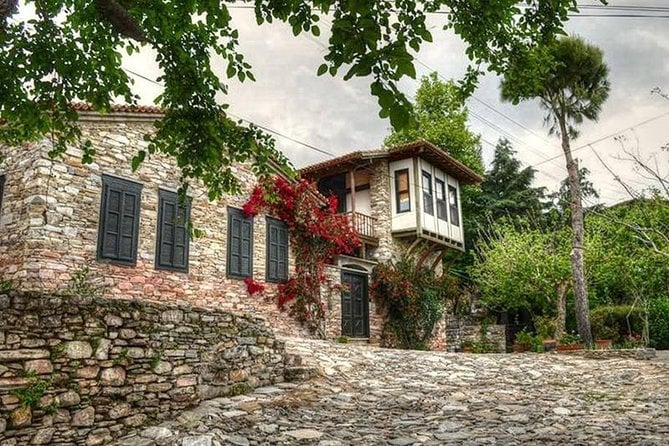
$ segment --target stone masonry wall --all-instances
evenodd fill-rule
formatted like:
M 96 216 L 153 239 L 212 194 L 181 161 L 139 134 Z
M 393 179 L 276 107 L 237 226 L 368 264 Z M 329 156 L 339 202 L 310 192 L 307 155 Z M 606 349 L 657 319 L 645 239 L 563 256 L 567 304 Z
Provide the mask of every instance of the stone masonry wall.
M 468 341 L 475 342 L 480 341 L 482 325 L 478 322 L 474 321 L 469 318 L 459 318 L 452 316 L 446 318 L 445 324 L 445 349 L 452 352 L 460 350 L 463 342 Z M 487 325 L 486 334 L 487 339 L 495 345 L 497 353 L 502 353 L 506 352 L 506 325 Z
M 232 168 L 244 191 L 240 196 L 227 195 L 217 202 L 209 202 L 205 189 L 197 183 L 192 184 L 189 193 L 192 198 L 191 218 L 194 227 L 203 231 L 205 236 L 191 240 L 188 273 L 159 270 L 154 267 L 159 188 L 175 191 L 180 184 L 180 171 L 172 160 L 160 155 L 150 155 L 135 173 L 131 169 L 131 160 L 137 151 L 146 147 L 143 135 L 153 131 L 153 119 L 119 116 L 107 118 L 84 116 L 81 122 L 83 137 L 91 140 L 96 151 L 93 165 L 81 164 L 81 151 L 71 147 L 62 160 L 51 160 L 47 154 L 51 146 L 46 142 L 10 151 L 11 166 L 0 166 L 0 173 L 5 173 L 7 177 L 0 229 L 0 279 L 13 281 L 15 289 L 47 293 L 65 289 L 74 273 L 88 267 L 91 280 L 99 280 L 105 287 L 105 296 L 205 306 L 266 317 L 279 333 L 295 336 L 309 336 L 302 328 L 286 314 L 278 312 L 273 298 L 277 290 L 277 284 L 266 283 L 266 298 L 248 297 L 244 281 L 226 277 L 227 247 L 227 206 L 241 208 L 257 179 L 246 165 L 237 165 Z M 96 259 L 103 173 L 142 183 L 139 238 L 137 263 L 134 267 L 101 262 Z M 265 282 L 266 218 L 261 215 L 254 219 L 253 256 L 253 278 Z M 291 272 L 294 267 L 292 254 L 289 260 Z
M 252 388 L 282 381 L 284 376 L 284 343 L 277 341 L 265 320 L 206 309 L 117 299 L 13 295 L 0 295 L 0 445 L 7 446 L 38 444 L 64 445 L 68 444 L 103 445 L 137 427 L 158 422 L 202 400 L 228 394 L 244 393 Z
M 6 150 L 0 150 L 0 158 L 5 157 L 0 163 L 0 174 L 4 174 L 6 178 L 0 213 L 0 280 L 6 280 L 22 274 L 25 257 L 26 241 L 31 224 L 31 218 L 37 218 L 39 212 L 44 208 L 46 197 L 38 194 L 29 194 L 26 190 L 37 189 L 43 186 L 40 171 L 45 167 L 39 155 L 40 149 L 26 145 L 19 148 L 8 158 Z

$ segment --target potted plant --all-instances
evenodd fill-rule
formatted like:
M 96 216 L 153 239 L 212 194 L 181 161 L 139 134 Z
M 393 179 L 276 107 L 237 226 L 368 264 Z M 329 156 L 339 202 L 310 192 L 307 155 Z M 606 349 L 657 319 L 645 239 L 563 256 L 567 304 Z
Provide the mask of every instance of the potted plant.
M 547 338 L 542 340 L 542 345 L 544 352 L 552 352 L 556 350 L 557 346 L 557 341 L 551 338 Z
M 513 351 L 518 353 L 519 352 L 526 352 L 531 350 L 534 342 L 534 338 L 528 331 L 522 330 L 516 334 L 514 341 L 513 347 Z
M 557 346 L 557 351 L 569 351 L 582 350 L 584 349 L 584 345 L 579 335 L 572 332 L 573 333 L 566 333 L 561 337 Z
M 595 340 L 596 348 L 602 350 L 611 349 L 612 347 L 612 340 L 610 339 L 597 339 Z
M 473 350 L 473 341 L 471 340 L 466 340 L 461 343 L 461 348 L 463 352 L 467 353 L 471 353 Z

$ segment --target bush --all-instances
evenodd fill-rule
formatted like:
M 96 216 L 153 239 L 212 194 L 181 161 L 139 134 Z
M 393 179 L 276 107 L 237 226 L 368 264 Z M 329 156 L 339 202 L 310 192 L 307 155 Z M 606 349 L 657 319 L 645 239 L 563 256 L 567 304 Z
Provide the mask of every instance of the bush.
M 386 315 L 386 319 L 382 336 L 385 345 L 394 345 L 400 348 L 425 350 L 429 346 L 436 324 L 446 312 L 448 305 L 452 303 L 459 290 L 458 280 L 446 274 L 436 278 L 434 272 L 426 268 L 417 266 L 415 260 L 406 255 L 395 263 L 380 263 L 373 270 L 370 291 L 371 296 Z
M 597 339 L 611 339 L 614 344 L 621 343 L 631 335 L 643 333 L 643 317 L 642 308 L 638 306 L 634 307 L 630 305 L 612 305 L 608 306 L 602 306 L 591 310 L 590 314 L 593 336 Z
M 533 345 L 535 341 L 535 337 L 530 333 L 524 330 L 522 330 L 516 334 L 514 343 L 520 345 Z
M 649 342 L 650 346 L 659 349 L 669 349 L 669 299 L 665 298 L 651 300 L 649 303 L 648 310 L 649 336 Z

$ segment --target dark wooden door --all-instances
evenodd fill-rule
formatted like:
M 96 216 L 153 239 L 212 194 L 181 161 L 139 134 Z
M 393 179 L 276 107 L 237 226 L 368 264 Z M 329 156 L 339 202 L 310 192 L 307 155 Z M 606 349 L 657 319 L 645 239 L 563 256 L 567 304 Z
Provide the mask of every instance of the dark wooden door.
M 369 316 L 368 293 L 368 282 L 367 275 L 362 273 L 342 272 L 342 283 L 348 287 L 342 294 L 341 308 L 342 312 L 342 335 L 355 338 L 364 338 L 369 337 Z

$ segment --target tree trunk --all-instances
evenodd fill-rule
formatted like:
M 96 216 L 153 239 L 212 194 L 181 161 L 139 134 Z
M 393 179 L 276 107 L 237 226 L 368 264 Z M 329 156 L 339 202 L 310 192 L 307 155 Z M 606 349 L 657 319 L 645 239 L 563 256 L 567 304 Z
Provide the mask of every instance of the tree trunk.
M 580 178 L 578 164 L 572 157 L 568 132 L 564 115 L 558 116 L 563 150 L 565 156 L 570 188 L 571 222 L 573 235 L 572 240 L 571 265 L 575 303 L 575 311 L 578 333 L 586 345 L 592 345 L 593 342 L 589 318 L 589 309 L 584 263 L 584 224 Z
M 568 288 L 569 282 L 568 278 L 558 284 L 556 288 L 557 296 L 557 312 L 556 329 L 554 335 L 554 337 L 558 342 L 564 333 L 566 328 L 566 293 Z

